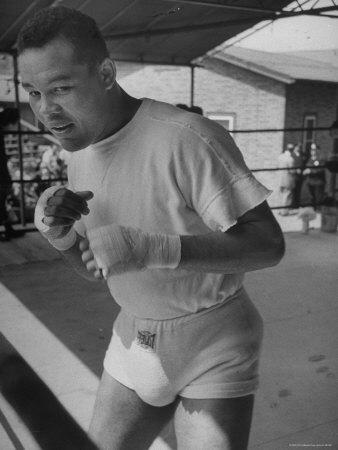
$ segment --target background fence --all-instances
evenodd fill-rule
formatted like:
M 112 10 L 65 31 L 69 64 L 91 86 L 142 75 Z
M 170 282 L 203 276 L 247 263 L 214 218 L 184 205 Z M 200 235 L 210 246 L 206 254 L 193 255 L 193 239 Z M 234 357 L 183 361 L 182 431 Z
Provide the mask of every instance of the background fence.
M 33 223 L 34 209 L 38 198 L 45 189 L 54 184 L 67 184 L 67 161 L 70 155 L 59 146 L 48 132 L 27 130 L 21 125 L 20 130 L 13 128 L 4 132 L 6 151 L 11 179 L 11 192 L 8 197 L 8 209 L 14 223 L 19 223 L 28 230 L 34 229 Z M 245 154 L 245 149 L 241 149 L 250 169 L 254 172 L 256 177 L 273 192 L 269 200 L 270 207 L 276 210 L 285 208 L 285 205 L 280 203 L 280 194 L 279 190 L 281 173 L 286 171 L 292 173 L 303 172 L 310 160 L 310 152 L 308 142 L 307 145 L 301 145 L 301 149 L 307 161 L 302 166 L 286 167 L 278 167 L 278 160 L 267 155 L 266 159 L 253 163 L 252 156 Z M 332 149 L 320 149 L 321 155 L 321 163 L 316 165 L 316 170 L 323 170 L 325 174 L 325 185 L 323 189 L 323 198 L 332 195 L 332 174 L 326 167 L 325 160 Z M 236 142 L 238 136 L 243 134 L 276 133 L 293 133 L 298 134 L 307 130 L 302 128 L 286 129 L 234 130 L 230 131 Z M 303 177 L 300 198 L 300 203 L 288 205 L 289 209 L 314 205 L 306 184 L 306 177 Z M 329 133 L 331 127 L 321 127 L 313 130 Z

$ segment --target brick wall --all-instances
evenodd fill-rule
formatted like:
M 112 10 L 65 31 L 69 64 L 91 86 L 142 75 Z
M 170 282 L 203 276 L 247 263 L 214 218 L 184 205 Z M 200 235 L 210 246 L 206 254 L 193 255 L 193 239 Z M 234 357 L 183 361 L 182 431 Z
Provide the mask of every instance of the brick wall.
M 174 104 L 183 103 L 190 105 L 190 68 L 178 66 L 147 66 L 119 80 L 118 78 L 119 83 L 128 93 L 137 97 L 147 97 Z

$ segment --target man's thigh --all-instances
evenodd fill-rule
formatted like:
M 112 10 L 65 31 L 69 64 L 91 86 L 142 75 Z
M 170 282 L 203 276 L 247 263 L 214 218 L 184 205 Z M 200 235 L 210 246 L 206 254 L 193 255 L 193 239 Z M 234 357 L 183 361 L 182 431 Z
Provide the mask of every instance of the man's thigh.
M 254 399 L 253 395 L 248 396 L 228 399 L 193 399 L 181 398 L 176 410 L 174 419 L 175 423 L 176 436 L 179 450 L 246 450 L 248 445 L 249 436 L 251 424 Z
M 134 391 L 124 386 L 117 381 L 104 371 L 97 394 L 93 415 L 89 430 L 89 434 L 100 450 L 122 450 L 137 449 L 139 450 L 148 449 L 153 441 L 167 422 L 173 416 L 174 410 L 174 404 L 163 407 L 154 407 L 143 402 Z

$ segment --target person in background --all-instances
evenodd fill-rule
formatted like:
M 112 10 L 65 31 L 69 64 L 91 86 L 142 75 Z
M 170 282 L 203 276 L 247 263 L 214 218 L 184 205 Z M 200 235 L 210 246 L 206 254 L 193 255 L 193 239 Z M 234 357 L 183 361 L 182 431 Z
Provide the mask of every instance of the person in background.
M 302 145 L 300 142 L 295 145 L 293 149 L 292 156 L 294 160 L 294 165 L 295 169 L 294 174 L 294 187 L 292 195 L 292 208 L 299 208 L 301 204 L 301 195 L 303 180 L 303 172 L 306 165 L 306 161 L 307 159 L 305 154 L 302 149 Z
M 295 174 L 293 169 L 295 165 L 294 159 L 292 154 L 294 146 L 293 144 L 287 144 L 286 148 L 281 153 L 278 158 L 278 166 L 281 170 L 280 171 L 279 187 L 280 197 L 280 204 L 283 208 L 280 209 L 279 214 L 283 216 L 286 216 L 290 214 L 290 208 L 292 205 L 292 197 L 295 185 Z
M 11 179 L 8 168 L 4 136 L 4 128 L 11 124 L 15 124 L 18 120 L 18 110 L 14 108 L 7 108 L 0 112 L 0 225 L 4 226 L 4 231 L 0 233 L 0 241 L 5 241 L 14 238 L 20 237 L 25 234 L 24 230 L 16 230 L 13 228 L 11 218 L 8 209 L 7 200 L 12 191 L 11 183 Z
M 304 182 L 308 191 L 310 197 L 310 201 L 314 209 L 318 210 L 324 198 L 325 194 L 326 175 L 325 174 L 325 161 L 321 154 L 319 145 L 312 143 L 310 149 L 310 157 L 308 161 L 303 173 L 304 177 Z

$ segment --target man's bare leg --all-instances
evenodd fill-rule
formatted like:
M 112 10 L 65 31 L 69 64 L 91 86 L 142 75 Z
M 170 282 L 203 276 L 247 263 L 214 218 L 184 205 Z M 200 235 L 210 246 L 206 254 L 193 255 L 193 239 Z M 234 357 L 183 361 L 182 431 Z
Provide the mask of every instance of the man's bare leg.
M 133 390 L 129 389 L 121 384 L 104 371 L 99 387 L 95 404 L 93 416 L 89 430 L 89 434 L 100 450 L 128 450 L 132 449 L 143 450 L 148 449 L 153 441 L 164 426 L 174 414 L 174 404 L 163 407 L 155 407 L 143 402 Z
M 252 394 L 248 396 L 229 399 L 213 399 L 201 400 L 181 398 L 175 413 L 175 427 L 178 446 L 178 450 L 247 450 L 252 417 L 254 397 Z

